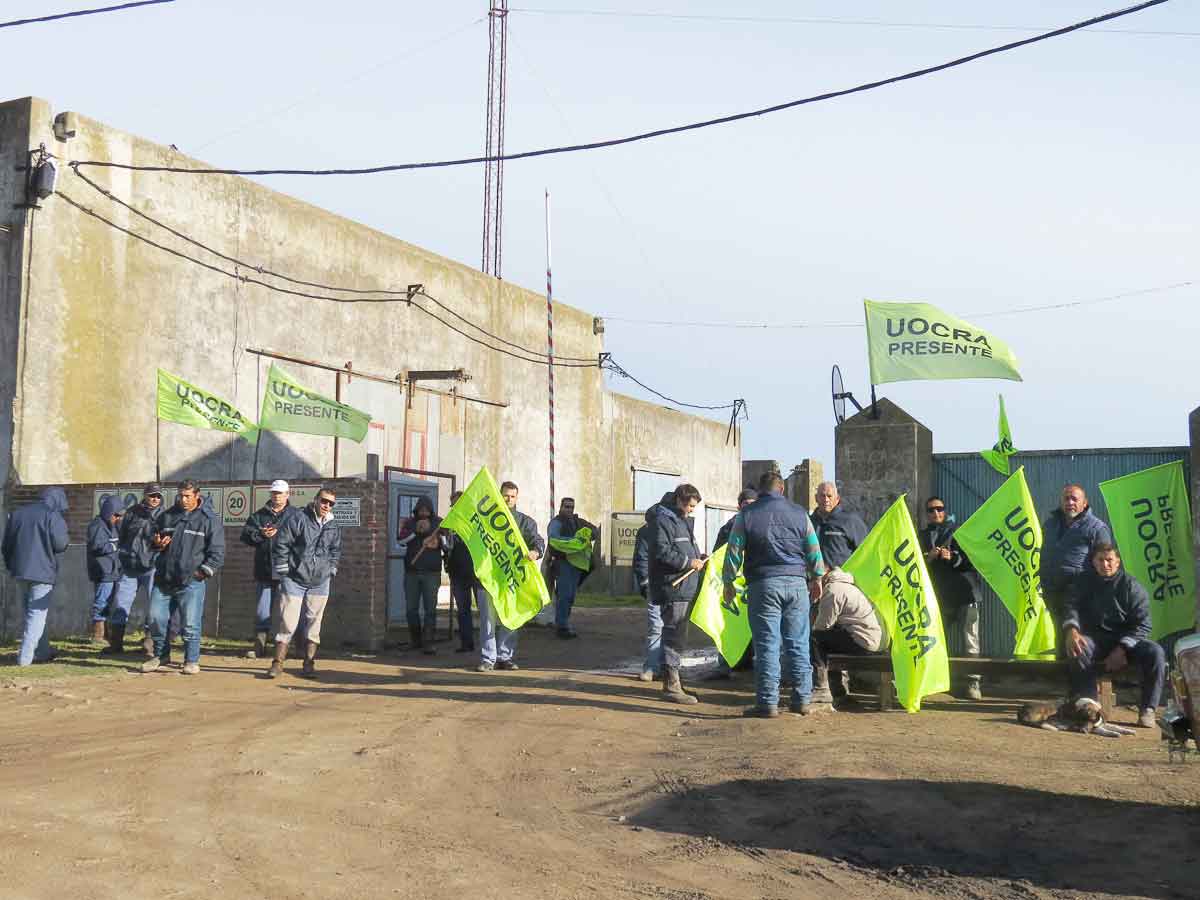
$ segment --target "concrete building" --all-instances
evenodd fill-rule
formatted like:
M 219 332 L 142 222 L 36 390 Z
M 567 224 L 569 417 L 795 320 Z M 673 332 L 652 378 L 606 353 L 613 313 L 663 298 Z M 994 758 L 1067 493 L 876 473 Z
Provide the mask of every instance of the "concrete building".
M 449 482 L 426 472 L 452 475 L 459 486 L 482 466 L 521 485 L 521 507 L 543 524 L 550 518 L 546 364 L 510 356 L 546 345 L 546 298 L 242 178 L 67 165 L 74 161 L 188 168 L 206 164 L 73 112 L 57 116 L 47 101 L 28 98 L 0 104 L 0 472 L 9 487 L 53 484 L 111 486 L 186 476 L 232 484 L 251 480 L 255 449 L 225 433 L 158 422 L 155 413 L 156 368 L 163 368 L 224 398 L 256 421 L 267 369 L 274 362 L 307 387 L 372 414 L 364 443 L 299 434 L 264 432 L 258 458 L 258 481 L 276 477 L 309 482 L 331 477 L 361 479 L 391 466 L 438 482 L 440 501 L 448 500 Z M 593 315 L 560 303 L 555 306 L 556 377 L 556 480 L 558 496 L 572 495 L 582 516 L 607 524 L 613 512 L 633 512 L 640 470 L 694 483 L 714 506 L 732 508 L 741 483 L 740 439 L 727 440 L 727 423 L 688 415 L 608 391 L 595 363 L 604 346 Z M 57 192 L 28 209 L 25 165 L 43 144 L 57 165 Z M 470 381 L 407 381 L 406 372 L 463 369 Z M 424 286 L 409 298 L 408 285 Z

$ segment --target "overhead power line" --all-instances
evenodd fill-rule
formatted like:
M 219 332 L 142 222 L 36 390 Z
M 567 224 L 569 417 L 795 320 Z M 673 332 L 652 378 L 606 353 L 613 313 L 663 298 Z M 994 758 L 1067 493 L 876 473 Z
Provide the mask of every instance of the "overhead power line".
M 61 13 L 0 23 L 0 28 L 4 28 L 34 24 L 103 13 L 122 11 L 134 8 L 175 2 L 175 0 L 138 0 L 138 2 L 129 2 L 117 5 Z
M 859 328 L 865 328 L 864 321 L 830 322 L 720 321 L 685 321 L 601 315 L 604 322 L 619 322 L 644 326 L 658 326 L 704 328 L 777 330 L 813 330 Z M 1134 290 L 1106 296 L 1019 307 L 1003 310 L 970 311 L 962 313 L 964 317 L 978 319 L 1056 310 L 1100 304 L 1142 296 L 1176 290 L 1196 285 L 1198 281 L 1190 280 L 1175 283 Z
M 304 175 L 309 176 L 356 175 L 462 166 L 501 161 L 508 161 L 607 148 L 730 123 L 868 91 L 933 74 L 1080 30 L 1164 4 L 1169 0 L 1147 0 L 1139 4 L 1026 38 L 957 58 L 947 62 L 879 80 L 748 111 L 676 126 L 668 127 L 618 138 L 491 156 L 479 156 L 445 160 L 381 165 L 362 168 L 322 169 L 292 169 L 274 168 L 254 169 L 190 168 L 133 164 L 94 160 L 72 161 L 71 166 L 93 166 L 138 171 L 195 174 L 254 176 L 275 175 Z
M 817 25 L 909 29 L 1008 31 L 1041 32 L 1052 26 L 1044 25 L 1024 25 L 903 21 L 867 19 L 697 14 L 663 12 L 592 9 L 562 9 L 510 7 L 510 12 L 533 14 L 554 17 L 633 18 L 725 23 Z M 1089 33 L 1117 34 L 1143 36 L 1165 36 L 1198 37 L 1200 32 L 1103 28 L 1089 28 Z

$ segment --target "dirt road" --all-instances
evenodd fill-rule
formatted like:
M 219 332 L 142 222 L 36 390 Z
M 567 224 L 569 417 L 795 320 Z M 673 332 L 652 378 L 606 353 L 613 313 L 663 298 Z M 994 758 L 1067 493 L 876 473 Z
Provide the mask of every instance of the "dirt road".
M 519 672 L 474 673 L 467 655 L 348 657 L 323 661 L 320 681 L 261 679 L 265 664 L 209 655 L 200 678 L 158 673 L 20 683 L 10 667 L 0 675 L 0 896 L 7 898 L 512 898 L 656 898 L 667 900 L 847 897 L 911 898 L 1200 897 L 1200 765 L 1170 765 L 1156 733 L 1145 732 L 1119 740 L 1035 731 L 1014 725 L 1015 700 L 963 703 L 940 698 L 919 715 L 876 712 L 866 696 L 862 711 L 764 721 L 739 717 L 750 696 L 750 679 L 698 690 L 703 703 L 684 709 L 659 702 L 655 686 L 595 672 L 635 653 L 642 619 L 636 610 L 580 610 L 581 641 L 564 642 L 539 629 L 523 635 Z

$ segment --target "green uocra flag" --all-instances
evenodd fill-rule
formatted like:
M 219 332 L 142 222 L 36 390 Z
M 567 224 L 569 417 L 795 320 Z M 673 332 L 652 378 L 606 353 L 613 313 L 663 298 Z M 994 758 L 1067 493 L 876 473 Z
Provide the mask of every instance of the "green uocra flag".
M 1013 444 L 1011 432 L 1007 418 L 1003 395 L 999 396 L 999 439 L 991 450 L 981 451 L 981 456 L 994 468 L 1001 474 L 1007 477 L 1010 473 L 1010 457 L 1017 452 Z
M 1040 564 L 1043 536 L 1031 495 L 1021 466 L 984 504 L 955 531 L 955 540 L 1010 612 L 1016 623 L 1014 657 L 1035 656 L 1051 652 L 1055 649 L 1055 627 L 1044 602 L 1040 574 Z
M 721 655 L 731 667 L 739 662 L 751 640 L 751 635 L 745 594 L 747 588 L 744 576 L 740 571 L 734 581 L 735 597 L 731 608 L 722 603 L 724 589 L 722 574 L 728 544 L 724 545 L 710 556 L 703 571 L 701 586 L 690 616 L 690 621 L 711 637 Z
M 240 435 L 251 444 L 256 444 L 258 437 L 258 427 L 247 418 L 229 402 L 166 371 L 157 369 L 156 414 L 159 419 L 189 426 L 230 432 Z
M 893 504 L 843 566 L 864 593 L 875 605 L 891 639 L 891 656 L 897 691 L 901 704 L 910 712 L 919 712 L 922 697 L 948 690 L 950 686 L 948 657 L 938 603 L 908 508 L 903 494 Z
M 314 392 L 302 386 L 281 369 L 271 364 L 267 386 L 264 394 L 259 427 L 267 430 L 325 435 L 347 438 L 361 443 L 365 438 L 371 418 L 369 414 Z
M 1183 462 L 1177 461 L 1100 483 L 1100 487 L 1108 508 L 1113 533 L 1125 567 L 1150 593 L 1152 638 L 1156 640 L 1178 631 L 1192 629 L 1196 616 L 1196 583 L 1193 551 L 1192 522 Z
M 924 303 L 884 303 L 867 300 L 865 306 L 871 384 L 913 380 L 944 379 L 997 378 L 1021 381 L 1015 356 L 1003 341 L 975 326 Z
M 516 629 L 532 618 L 550 601 L 548 589 L 537 564 L 527 558 L 528 550 L 518 526 L 489 471 L 483 467 L 444 518 L 441 527 L 453 531 L 465 542 L 471 555 L 477 578 L 490 595 L 500 621 L 509 629 Z
M 592 563 L 592 549 L 593 533 L 590 527 L 581 527 L 571 539 L 551 538 L 547 542 L 557 551 L 564 554 L 569 564 L 583 572 L 590 571 Z

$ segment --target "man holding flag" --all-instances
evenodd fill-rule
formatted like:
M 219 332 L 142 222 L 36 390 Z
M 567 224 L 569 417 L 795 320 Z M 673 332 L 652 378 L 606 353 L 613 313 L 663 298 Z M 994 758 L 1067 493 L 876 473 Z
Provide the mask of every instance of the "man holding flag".
M 822 593 L 821 577 L 825 571 L 819 541 L 807 512 L 783 496 L 785 482 L 777 472 L 768 472 L 759 480 L 759 499 L 736 515 L 730 535 L 722 574 L 726 602 L 735 602 L 735 581 L 742 568 L 749 592 L 749 614 L 756 664 L 756 705 L 746 710 L 745 716 L 769 718 L 778 717 L 781 645 L 787 661 L 792 689 L 791 712 L 807 716 L 811 706 L 812 670 L 810 659 L 810 599 L 819 600 Z
M 481 658 L 476 670 L 480 672 L 489 672 L 493 670 L 515 670 L 519 668 L 514 658 L 518 641 L 518 629 L 505 626 L 498 613 L 495 598 L 489 595 L 488 601 L 480 611 L 480 648 Z M 513 481 L 504 481 L 500 487 L 500 494 L 516 525 L 526 549 L 524 558 L 535 564 L 545 552 L 545 543 L 538 530 L 536 520 L 516 509 L 520 490 Z
M 578 588 L 590 572 L 594 546 L 598 538 L 598 530 L 593 524 L 575 514 L 575 499 L 565 496 L 561 501 L 558 513 L 547 526 L 550 546 L 549 563 L 555 589 L 555 624 L 558 638 L 572 639 L 578 636 L 569 621 Z

